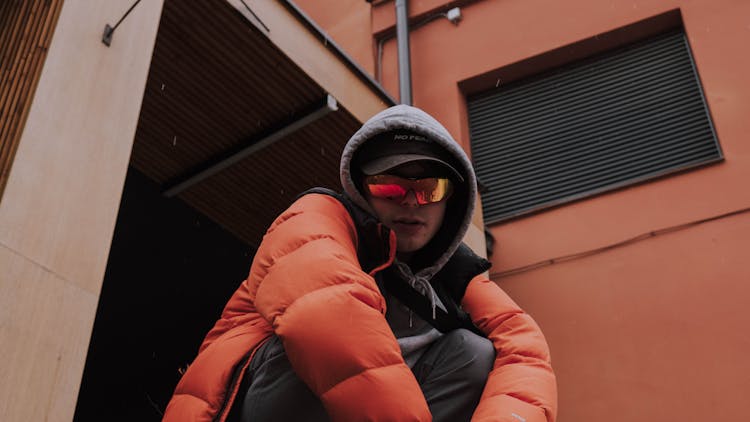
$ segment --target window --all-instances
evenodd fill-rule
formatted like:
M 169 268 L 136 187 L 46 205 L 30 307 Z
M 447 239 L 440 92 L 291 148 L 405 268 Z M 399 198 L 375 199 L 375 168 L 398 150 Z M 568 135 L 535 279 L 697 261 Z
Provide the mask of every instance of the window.
M 494 90 L 467 98 L 473 157 L 478 177 L 487 190 L 482 196 L 485 221 L 491 223 L 704 164 L 722 160 L 722 155 L 708 113 L 684 33 L 672 32 Z

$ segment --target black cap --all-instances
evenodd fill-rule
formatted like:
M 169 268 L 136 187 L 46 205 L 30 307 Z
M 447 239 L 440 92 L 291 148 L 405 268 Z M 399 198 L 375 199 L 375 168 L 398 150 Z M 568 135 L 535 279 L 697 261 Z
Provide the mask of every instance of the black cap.
M 382 174 L 398 166 L 415 161 L 427 161 L 436 163 L 447 169 L 456 177 L 459 182 L 463 182 L 463 177 L 449 161 L 452 161 L 450 154 L 441 146 L 434 141 L 420 134 L 404 131 L 394 131 L 380 134 L 365 142 L 359 151 L 358 161 L 361 171 L 366 175 Z

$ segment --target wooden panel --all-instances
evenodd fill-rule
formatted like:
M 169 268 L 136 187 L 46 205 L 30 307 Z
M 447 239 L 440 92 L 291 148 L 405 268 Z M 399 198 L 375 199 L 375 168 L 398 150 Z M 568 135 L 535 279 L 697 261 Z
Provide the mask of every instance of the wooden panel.
M 264 28 L 258 28 L 225 0 L 209 0 L 198 2 L 166 0 L 164 6 L 131 157 L 131 165 L 166 188 L 198 169 L 249 145 L 322 106 L 327 91 L 266 36 Z M 232 166 L 180 193 L 180 198 L 236 235 L 248 244 L 257 247 L 268 226 L 277 215 L 291 204 L 297 194 L 313 186 L 323 186 L 340 189 L 338 166 L 343 145 L 362 123 L 341 98 L 338 111 L 285 136 L 269 147 L 254 153 Z M 274 23 L 272 31 L 286 31 L 284 25 L 292 25 L 295 31 L 307 31 L 300 21 L 291 20 Z M 325 60 L 339 60 L 324 49 L 323 41 L 312 40 L 319 44 L 321 67 L 328 69 Z M 364 104 L 377 100 L 377 92 L 356 94 Z M 341 63 L 332 68 L 349 72 L 352 79 L 357 77 Z M 359 92 L 353 84 L 350 90 Z
M 246 17 L 248 21 L 256 25 L 260 22 L 270 30 L 262 32 L 276 46 L 282 51 L 301 69 L 320 86 L 333 96 L 359 121 L 363 122 L 391 104 L 376 93 L 371 86 L 349 69 L 346 64 L 326 48 L 327 38 L 320 40 L 320 35 L 316 34 L 299 24 L 299 20 L 280 2 L 245 0 L 226 0 L 230 4 Z
M 83 368 L 98 297 L 64 280 L 46 269 L 9 249 L 0 245 L 0 299 L 0 353 L 4 361 L 0 366 L 0 421 L 72 421 L 80 378 Z
M 4 358 L 0 366 L 0 421 L 72 421 L 88 344 L 126 172 L 162 6 L 162 1 L 141 2 L 117 29 L 110 48 L 100 42 L 104 25 L 115 23 L 134 2 L 130 0 L 94 2 L 87 0 L 65 0 L 54 25 L 54 35 L 28 109 L 28 113 L 13 161 L 0 205 L 0 353 Z M 45 9 L 40 6 L 20 18 L 19 27 L 32 28 L 33 18 Z M 21 54 L 5 42 L 4 57 Z M 17 9 L 0 5 L 4 19 Z
M 62 0 L 17 0 L 4 2 L 0 7 L 0 198 L 1 198 L 29 109 L 62 4 Z
M 130 154 L 161 10 L 162 2 L 141 2 L 118 28 L 109 47 L 102 43 L 101 36 L 106 23 L 115 24 L 134 2 L 127 0 L 93 2 L 82 0 L 66 0 L 61 10 L 52 40 L 8 178 L 0 205 L 0 242 L 64 278 L 94 293 L 100 289 Z

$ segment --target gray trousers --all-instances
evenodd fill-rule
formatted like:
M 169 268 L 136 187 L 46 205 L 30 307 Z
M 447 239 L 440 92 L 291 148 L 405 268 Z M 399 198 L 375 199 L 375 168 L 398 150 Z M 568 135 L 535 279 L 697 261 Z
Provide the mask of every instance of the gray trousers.
M 489 373 L 492 368 L 495 355 L 494 348 L 490 341 L 463 328 L 445 334 L 433 343 L 412 369 L 425 397 L 435 422 L 446 421 L 454 422 L 469 421 L 478 403 Z M 256 352 L 248 368 L 227 422 L 308 421 L 322 422 L 330 420 L 321 402 L 297 376 L 289 363 L 280 339 L 274 336 Z

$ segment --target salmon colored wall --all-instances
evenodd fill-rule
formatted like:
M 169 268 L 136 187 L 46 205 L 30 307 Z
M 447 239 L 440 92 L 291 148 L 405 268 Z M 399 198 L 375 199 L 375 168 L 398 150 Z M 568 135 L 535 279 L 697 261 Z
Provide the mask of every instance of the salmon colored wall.
M 750 309 L 744 304 L 750 296 L 750 213 L 744 213 L 657 236 L 591 256 L 500 278 L 498 273 L 537 262 L 605 247 L 650 232 L 750 208 L 750 143 L 747 139 L 750 127 L 750 58 L 746 47 L 750 41 L 750 2 L 739 0 L 612 0 L 502 0 L 463 1 L 413 0 L 409 11 L 417 21 L 460 2 L 463 19 L 457 27 L 442 17 L 413 29 L 410 40 L 414 104 L 435 115 L 468 150 L 469 141 L 464 94 L 458 86 L 527 60 L 672 11 L 679 11 L 726 161 L 718 164 L 608 193 L 491 227 L 497 242 L 493 263 L 494 279 L 538 320 L 549 340 L 560 385 L 560 421 L 652 421 L 746 420 L 745 397 L 750 390 L 750 362 L 745 356 L 750 347 Z M 397 98 L 398 94 L 396 40 L 390 38 L 384 45 L 382 85 Z M 381 1 L 372 6 L 372 33 L 381 36 L 392 30 L 395 22 L 393 1 Z M 624 38 L 638 39 L 638 26 L 621 31 Z M 349 36 L 343 31 L 336 35 L 344 39 Z
M 374 56 L 370 9 L 370 5 L 364 1 L 318 0 L 298 0 L 294 2 L 333 39 L 339 47 L 366 71 L 374 76 Z
M 553 363 L 558 379 L 560 404 L 559 421 L 596 421 L 619 422 L 648 421 L 747 421 L 746 399 L 750 388 L 750 359 L 746 358 L 750 347 L 748 298 L 750 294 L 750 268 L 748 264 L 748 240 L 750 236 L 750 214 L 743 214 L 647 240 L 588 258 L 559 264 L 500 280 L 499 284 L 540 322 L 552 350 Z M 512 241 L 500 246 L 500 254 L 514 247 Z

